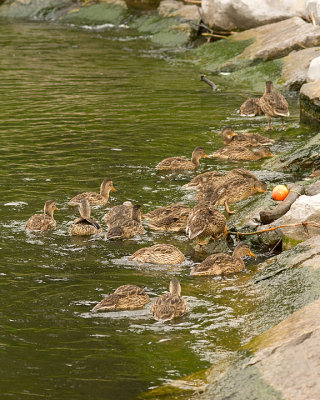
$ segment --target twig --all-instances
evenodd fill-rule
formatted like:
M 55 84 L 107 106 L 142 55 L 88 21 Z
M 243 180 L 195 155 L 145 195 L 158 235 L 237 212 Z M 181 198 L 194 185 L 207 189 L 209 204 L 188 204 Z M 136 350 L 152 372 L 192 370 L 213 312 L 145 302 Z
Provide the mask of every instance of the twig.
M 214 91 L 218 88 L 217 87 L 214 83 L 215 82 L 213 82 L 207 78 L 206 77 L 205 75 L 201 75 L 200 80 L 205 82 L 206 83 L 210 86 L 211 86 L 213 91 Z
M 239 236 L 246 236 L 258 234 L 266 232 L 275 230 L 280 228 L 291 227 L 299 226 L 303 226 L 306 231 L 306 229 L 307 226 L 312 226 L 318 228 L 320 228 L 320 224 L 311 221 L 309 222 L 305 222 L 294 224 L 279 225 L 279 226 L 266 229 L 258 231 L 252 232 L 234 232 L 230 231 L 227 233 L 232 234 Z
M 184 2 L 192 4 L 200 4 L 200 6 L 202 2 L 199 0 L 184 0 Z
M 227 35 L 212 33 L 204 32 L 200 35 L 210 37 L 222 38 L 225 38 L 226 36 Z

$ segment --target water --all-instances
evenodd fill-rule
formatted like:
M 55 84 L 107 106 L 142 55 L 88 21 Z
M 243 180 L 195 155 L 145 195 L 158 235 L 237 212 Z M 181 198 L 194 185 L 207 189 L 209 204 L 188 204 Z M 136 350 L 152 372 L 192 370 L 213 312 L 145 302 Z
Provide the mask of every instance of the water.
M 179 200 L 193 205 L 192 199 L 180 187 L 190 179 L 190 175 L 165 176 L 156 174 L 154 166 L 163 158 L 174 155 L 190 155 L 194 147 L 201 145 L 210 152 L 221 146 L 220 129 L 231 123 L 238 131 L 245 128 L 262 132 L 266 122 L 263 118 L 252 120 L 240 119 L 236 111 L 248 93 L 224 86 L 224 77 L 215 79 L 223 90 L 214 94 L 199 79 L 199 73 L 188 63 L 174 64 L 175 54 L 164 52 L 125 27 L 94 30 L 66 26 L 0 21 L 1 112 L 0 129 L 2 143 L 1 156 L 1 200 L 0 325 L 0 390 L 2 398 L 91 399 L 130 399 L 149 389 L 204 368 L 234 352 L 256 332 L 257 323 L 253 316 L 263 295 L 249 282 L 257 267 L 249 259 L 246 273 L 226 279 L 197 279 L 189 277 L 190 268 L 200 257 L 184 235 L 161 234 L 148 231 L 139 239 L 110 243 L 104 240 L 104 235 L 88 238 L 73 238 L 68 235 L 68 226 L 78 213 L 67 206 L 67 201 L 77 193 L 89 190 L 98 191 L 103 178 L 112 179 L 118 192 L 112 194 L 108 207 L 128 200 L 142 204 L 144 212 Z M 180 320 L 163 324 L 150 318 L 149 306 L 142 310 L 94 314 L 89 311 L 101 298 L 123 284 L 137 284 L 145 288 L 152 299 L 167 291 L 172 276 L 180 277 L 183 294 L 190 304 L 190 313 Z M 141 247 L 159 242 L 175 244 L 187 255 L 187 262 L 176 267 L 139 266 L 128 261 L 128 256 Z M 296 99 L 292 99 L 288 132 L 275 131 L 269 135 L 277 140 L 276 151 L 295 147 L 312 133 L 309 128 L 298 128 L 298 107 Z M 60 211 L 56 211 L 57 230 L 47 233 L 26 233 L 24 227 L 29 216 L 42 210 L 44 201 L 54 199 Z M 204 159 L 199 171 L 216 168 L 226 172 L 234 165 Z M 93 209 L 92 215 L 101 221 L 107 207 Z M 258 171 L 260 163 L 246 165 Z

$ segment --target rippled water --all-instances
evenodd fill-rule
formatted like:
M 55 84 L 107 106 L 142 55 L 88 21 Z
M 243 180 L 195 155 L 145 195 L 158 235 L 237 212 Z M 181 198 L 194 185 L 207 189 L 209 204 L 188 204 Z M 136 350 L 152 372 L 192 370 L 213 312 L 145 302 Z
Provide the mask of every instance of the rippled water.
M 124 27 L 94 30 L 76 27 L 0 21 L 1 86 L 1 202 L 0 321 L 0 389 L 3 398 L 90 399 L 130 399 L 148 389 L 204 368 L 233 352 L 256 332 L 256 322 L 252 316 L 263 296 L 249 281 L 257 267 L 251 263 L 244 274 L 226 279 L 197 279 L 189 277 L 190 267 L 201 258 L 184 235 L 161 234 L 147 231 L 140 239 L 108 243 L 103 235 L 87 238 L 70 238 L 67 227 L 77 214 L 65 204 L 75 194 L 87 190 L 98 191 L 103 178 L 112 179 L 117 190 L 111 197 L 110 206 L 128 200 L 142 204 L 144 212 L 172 202 L 183 201 L 193 205 L 192 198 L 180 188 L 190 179 L 190 175 L 165 176 L 155 174 L 155 164 L 168 155 L 190 155 L 195 146 L 201 145 L 210 152 L 221 146 L 220 128 L 230 123 L 238 130 L 249 128 L 262 132 L 267 122 L 262 118 L 253 121 L 240 119 L 236 111 L 247 93 L 224 87 L 223 77 L 215 80 L 223 90 L 214 94 L 199 79 L 199 74 L 190 64 L 169 62 L 175 56 L 152 46 L 147 39 Z M 152 320 L 148 306 L 144 310 L 93 314 L 89 311 L 95 303 L 122 284 L 132 283 L 144 287 L 152 299 L 168 290 L 169 279 L 174 276 L 180 278 L 183 294 L 190 304 L 190 313 L 180 320 L 164 324 Z M 188 261 L 177 267 L 139 266 L 126 260 L 131 253 L 141 247 L 159 242 L 176 244 L 186 255 Z M 29 216 L 42 210 L 44 201 L 54 199 L 60 210 L 56 212 L 57 230 L 49 233 L 26 233 L 24 227 Z M 298 129 L 298 106 L 293 98 L 291 104 L 292 113 L 286 134 L 277 130 L 269 135 L 278 139 L 275 151 L 281 151 L 295 146 L 311 133 L 307 128 Z M 233 168 L 230 164 L 204 159 L 199 171 L 217 168 L 224 171 Z M 100 221 L 108 208 L 94 208 L 92 214 Z M 270 182 L 283 176 L 262 172 Z M 255 170 L 261 168 L 258 163 L 246 165 Z

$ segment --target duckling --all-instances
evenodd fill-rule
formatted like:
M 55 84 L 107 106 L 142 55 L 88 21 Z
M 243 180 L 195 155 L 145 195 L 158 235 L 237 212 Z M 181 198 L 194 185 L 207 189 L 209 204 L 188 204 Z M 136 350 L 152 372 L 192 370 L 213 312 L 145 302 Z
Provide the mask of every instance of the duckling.
M 181 286 L 179 281 L 175 278 L 170 281 L 170 285 L 169 287 L 170 293 L 167 293 L 157 298 L 151 307 L 151 312 L 155 320 L 162 321 L 162 322 L 171 320 L 174 318 L 179 317 L 183 315 L 188 312 L 188 307 L 187 302 L 181 295 Z
M 238 145 L 229 145 L 218 150 L 209 156 L 209 158 L 216 158 L 225 160 L 244 161 L 254 161 L 259 160 L 266 157 L 272 157 L 274 156 L 271 151 L 269 147 L 265 146 L 257 147 L 251 150 L 244 146 Z
M 111 225 L 118 224 L 118 220 L 120 223 L 125 219 L 132 218 L 132 214 L 133 206 L 131 202 L 132 201 L 125 201 L 122 205 L 118 205 L 113 207 L 108 211 L 104 217 L 104 221 L 109 228 Z
M 249 198 L 253 194 L 257 192 L 262 193 L 267 190 L 267 185 L 262 181 L 254 179 L 245 179 L 240 176 L 234 176 L 219 186 L 207 191 L 199 192 L 196 197 L 198 201 L 204 201 L 209 202 L 215 206 L 224 204 L 226 210 L 228 214 L 234 214 L 234 211 L 230 211 L 229 204 L 238 202 L 245 199 Z
M 74 221 L 70 227 L 69 231 L 70 235 L 91 235 L 101 233 L 102 229 L 96 220 L 90 216 L 91 210 L 88 199 L 83 197 L 80 201 L 79 208 L 80 217 L 74 220 Z
M 37 230 L 41 231 L 52 230 L 56 228 L 56 222 L 53 216 L 55 210 L 58 210 L 54 201 L 50 200 L 49 200 L 45 202 L 44 207 L 44 213 L 42 214 L 36 214 L 30 217 L 26 224 L 25 230 Z
M 232 256 L 224 253 L 213 254 L 208 257 L 202 262 L 196 266 L 191 270 L 190 275 L 222 275 L 229 274 L 242 271 L 245 267 L 242 257 L 248 255 L 257 258 L 257 257 L 251 250 L 249 246 L 243 243 L 239 243 L 235 248 L 233 252 Z
M 226 126 L 222 131 L 222 138 L 225 145 L 234 144 L 239 144 L 242 146 L 259 146 L 272 145 L 274 142 L 274 140 L 265 137 L 259 134 L 255 133 L 247 133 L 249 132 L 239 134 L 235 133 L 232 127 Z
M 123 285 L 117 288 L 114 293 L 107 296 L 94 307 L 91 311 L 95 311 L 102 310 L 102 311 L 109 310 L 131 310 L 141 308 L 146 304 L 150 302 L 150 299 L 147 293 L 141 288 L 135 285 L 127 284 L 129 285 Z
M 190 239 L 196 238 L 197 243 L 200 245 L 208 244 L 209 240 L 201 241 L 198 236 L 208 237 L 212 237 L 214 240 L 219 238 L 224 232 L 227 237 L 227 231 L 226 220 L 225 216 L 216 209 L 215 209 L 214 205 L 208 202 L 199 202 L 191 211 L 187 220 L 186 233 Z
M 262 110 L 265 114 L 269 123 L 268 128 L 271 129 L 271 117 L 278 118 L 280 117 L 282 121 L 282 128 L 284 128 L 284 117 L 291 116 L 288 108 L 288 104 L 286 100 L 283 95 L 278 92 L 274 89 L 272 81 L 267 81 L 265 85 L 265 90 L 263 96 L 259 99 L 259 104 Z
M 240 106 L 240 115 L 243 116 L 253 117 L 254 116 L 261 115 L 262 113 L 262 111 L 259 102 L 260 99 L 258 98 L 251 98 L 253 97 L 249 98 Z
M 173 157 L 167 158 L 161 161 L 156 167 L 157 170 L 193 170 L 197 168 L 200 164 L 199 160 L 204 157 L 204 158 L 208 158 L 208 157 L 205 152 L 205 150 L 201 147 L 196 147 L 193 152 L 192 155 L 191 161 L 189 160 L 185 157 Z
M 77 195 L 71 199 L 68 203 L 69 205 L 73 206 L 78 205 L 81 199 L 86 198 L 88 199 L 90 205 L 106 205 L 109 199 L 109 195 L 110 191 L 116 191 L 111 180 L 107 179 L 104 179 L 100 187 L 100 194 L 95 192 L 85 192 Z
M 149 228 L 155 230 L 159 230 L 173 232 L 183 232 L 185 231 L 187 219 L 191 210 L 188 206 L 179 203 L 175 203 L 168 206 L 158 208 L 148 213 L 143 215 L 143 217 L 148 223 Z
M 170 244 L 157 244 L 150 247 L 145 247 L 138 250 L 133 254 L 129 258 L 129 260 L 137 261 L 142 263 L 146 263 L 166 265 L 172 265 L 182 263 L 185 259 L 184 255 L 179 249 L 174 246 Z
M 217 182 L 222 181 L 225 177 L 226 176 L 217 171 L 209 171 L 204 173 L 203 173 L 196 176 L 187 184 L 182 187 L 186 189 L 197 190 L 201 186 L 203 186 L 209 184 L 212 182 Z
M 132 218 L 127 218 L 121 221 L 117 220 L 115 224 L 110 226 L 108 231 L 105 237 L 107 240 L 120 239 L 128 239 L 136 235 L 144 233 L 143 227 L 141 223 L 142 214 L 140 205 L 134 205 L 132 211 Z

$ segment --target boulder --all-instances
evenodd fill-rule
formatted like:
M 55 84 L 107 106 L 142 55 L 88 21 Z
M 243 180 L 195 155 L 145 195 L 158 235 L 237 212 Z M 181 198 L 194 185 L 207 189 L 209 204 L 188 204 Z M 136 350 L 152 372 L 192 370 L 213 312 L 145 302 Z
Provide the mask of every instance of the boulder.
M 161 17 L 178 17 L 186 20 L 193 21 L 196 23 L 200 22 L 201 18 L 199 10 L 200 10 L 198 6 L 194 5 L 186 5 L 182 2 L 174 0 L 162 0 L 158 8 L 158 12 Z
M 314 124 L 319 125 L 320 123 L 320 80 L 308 83 L 307 83 L 302 86 L 300 92 L 300 118 L 301 122 Z
M 319 194 L 320 194 L 320 180 L 317 181 L 313 183 L 308 187 L 307 194 L 309 196 L 313 196 Z
M 320 47 L 311 47 L 303 50 L 291 52 L 288 56 L 282 58 L 283 66 L 280 82 L 285 82 L 280 86 L 286 90 L 300 90 L 301 86 L 307 81 L 309 73 L 311 66 L 315 59 L 320 59 Z M 320 65 L 318 65 L 319 71 L 319 80 L 320 78 Z
M 310 82 L 320 80 L 320 57 L 315 57 L 310 63 L 307 74 L 307 78 L 308 82 Z
M 260 0 L 258 7 L 256 0 L 202 0 L 203 19 L 205 23 L 213 27 L 225 30 L 248 29 L 297 16 L 303 16 L 305 13 L 305 7 L 304 0 L 296 0 L 293 2 L 290 0 L 284 0 L 280 1 L 274 0 Z
M 306 9 L 305 14 L 306 12 L 306 16 L 309 20 L 313 20 L 317 25 L 320 25 L 320 1 L 318 0 L 306 0 Z

